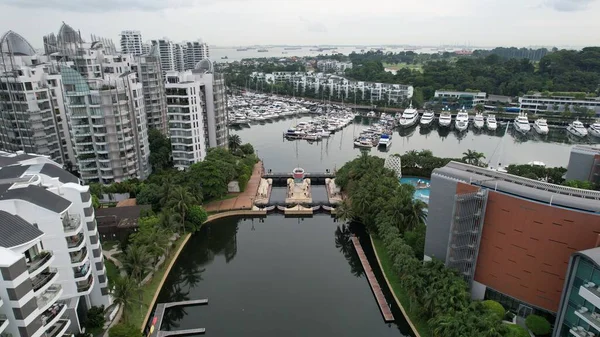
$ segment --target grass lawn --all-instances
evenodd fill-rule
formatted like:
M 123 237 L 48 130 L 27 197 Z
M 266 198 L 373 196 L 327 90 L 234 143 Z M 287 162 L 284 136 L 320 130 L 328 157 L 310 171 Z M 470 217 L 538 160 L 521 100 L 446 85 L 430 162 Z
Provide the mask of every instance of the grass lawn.
M 393 263 L 388 255 L 383 243 L 379 238 L 372 237 L 373 242 L 381 264 L 381 267 L 391 286 L 392 290 L 404 308 L 413 324 L 415 325 L 421 337 L 433 337 L 433 333 L 428 325 L 426 320 L 420 317 L 417 303 L 415 303 L 411 308 L 409 296 L 405 289 L 402 286 L 398 275 L 393 270 Z
M 118 247 L 119 243 L 120 242 L 116 241 L 109 240 L 107 241 L 101 241 L 103 250 L 105 250 L 109 251 L 116 247 Z
M 412 70 L 416 70 L 422 72 L 422 65 L 420 64 L 415 64 L 399 63 L 395 64 L 389 63 L 383 63 L 384 68 L 385 68 L 393 70 L 399 70 L 405 68 L 411 69 Z
M 135 307 L 128 311 L 127 315 L 129 323 L 135 326 L 141 326 L 145 323 L 144 320 L 153 298 L 156 292 L 160 291 L 159 287 L 165 273 L 175 254 L 184 240 L 185 236 L 182 236 L 176 241 L 174 246 L 171 250 L 170 255 L 156 272 L 150 282 L 142 287 L 143 294 L 142 297 L 142 304 L 134 306 Z
M 109 259 L 105 257 L 104 256 L 104 261 L 106 268 L 107 275 L 109 284 L 109 288 L 112 288 L 113 282 L 120 276 L 120 272 L 117 266 Z

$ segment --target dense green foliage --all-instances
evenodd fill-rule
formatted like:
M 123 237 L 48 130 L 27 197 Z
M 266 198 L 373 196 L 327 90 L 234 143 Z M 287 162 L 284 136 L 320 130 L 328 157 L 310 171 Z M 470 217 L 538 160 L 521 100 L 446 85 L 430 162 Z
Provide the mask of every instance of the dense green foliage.
M 506 324 L 505 326 L 507 327 L 508 331 L 505 337 L 530 337 L 529 332 L 524 328 L 518 325 L 514 324 Z
M 116 325 L 109 329 L 109 337 L 143 337 L 142 333 L 139 328 L 132 325 L 123 323 L 120 323 Z
M 93 305 L 88 311 L 86 315 L 85 323 L 85 327 L 87 331 L 92 331 L 96 332 L 103 328 L 105 321 L 105 310 L 104 306 L 98 307 Z
M 432 172 L 436 168 L 443 167 L 451 161 L 463 161 L 467 158 L 445 158 L 435 157 L 430 150 L 423 150 L 419 151 L 411 150 L 402 155 L 394 154 L 401 157 L 402 175 L 407 176 L 430 177 Z M 475 151 L 467 150 L 476 153 Z
M 169 168 L 173 165 L 172 161 L 171 152 L 171 144 L 170 139 L 164 136 L 159 130 L 155 129 L 148 129 L 148 138 L 150 153 L 149 161 L 154 172 Z
M 494 313 L 501 319 L 503 318 L 505 314 L 505 310 L 503 306 L 499 303 L 495 301 L 491 300 L 484 300 L 486 301 L 482 301 L 482 303 L 487 309 L 488 310 Z
M 336 174 L 336 182 L 347 196 L 346 201 L 338 209 L 338 217 L 349 219 L 363 223 L 369 232 L 381 238 L 399 276 L 403 286 L 410 295 L 411 303 L 419 307 L 422 315 L 427 318 L 436 337 L 460 337 L 465 336 L 502 337 L 508 331 L 496 313 L 490 311 L 480 302 L 471 302 L 466 283 L 455 270 L 446 268 L 443 262 L 436 260 L 425 262 L 416 257 L 415 249 L 407 243 L 407 232 L 415 230 L 423 223 L 424 215 L 422 202 L 413 199 L 414 188 L 409 185 L 401 185 L 392 171 L 383 167 L 384 159 L 363 154 L 362 156 L 344 165 Z
M 541 336 L 548 335 L 551 331 L 551 325 L 544 317 L 534 314 L 528 315 L 525 322 L 527 327 L 533 334 L 537 336 Z

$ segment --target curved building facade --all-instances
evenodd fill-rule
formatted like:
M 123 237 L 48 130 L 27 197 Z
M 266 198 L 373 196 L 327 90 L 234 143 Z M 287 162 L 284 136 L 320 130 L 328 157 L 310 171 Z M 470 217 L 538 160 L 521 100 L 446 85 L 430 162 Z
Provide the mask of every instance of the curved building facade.
M 600 192 L 575 189 L 541 182 L 460 163 L 451 162 L 447 166 L 435 170 L 432 174 L 428 221 L 425 249 L 426 259 L 437 258 L 445 261 L 447 266 L 458 269 L 470 286 L 473 299 L 496 299 L 523 317 L 531 313 L 545 314 L 551 321 L 561 309 L 561 299 L 568 274 L 569 261 L 574 253 L 597 247 L 600 243 Z

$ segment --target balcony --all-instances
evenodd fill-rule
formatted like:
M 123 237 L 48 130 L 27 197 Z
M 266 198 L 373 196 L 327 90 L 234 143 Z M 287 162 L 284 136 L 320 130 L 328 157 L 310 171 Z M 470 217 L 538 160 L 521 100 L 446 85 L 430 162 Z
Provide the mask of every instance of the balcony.
M 587 282 L 580 287 L 579 291 L 579 295 L 596 307 L 600 309 L 600 290 L 598 286 L 591 282 Z
M 593 337 L 598 335 L 593 332 L 594 331 L 589 331 L 580 326 L 576 327 L 574 327 L 569 331 L 572 336 L 579 337 Z
M 77 264 L 81 263 L 86 259 L 88 254 L 86 248 L 74 253 L 70 253 L 71 261 L 72 264 Z
M 62 336 L 65 334 L 71 323 L 70 319 L 66 318 L 62 318 L 64 319 L 57 320 L 59 321 L 53 325 L 48 329 L 44 335 L 44 337 L 55 337 Z
M 84 235 L 81 233 L 65 238 L 66 242 L 67 240 L 67 245 L 70 251 L 77 248 L 78 249 L 83 248 L 81 247 L 84 243 Z
M 3 334 L 4 330 L 5 330 L 9 323 L 9 322 L 6 315 L 2 314 L 0 314 L 0 334 Z
M 91 271 L 90 264 L 91 263 L 87 262 L 85 264 L 79 267 L 75 267 L 73 268 L 74 276 L 77 281 L 86 277 L 89 276 L 89 275 Z
M 70 236 L 80 231 L 81 227 L 81 216 L 78 214 L 67 214 L 63 219 L 63 225 L 64 231 L 67 236 Z
M 90 275 L 87 280 L 77 282 L 77 289 L 78 293 L 85 293 L 90 291 L 92 287 L 94 280 L 93 275 Z
M 51 284 L 53 280 L 57 278 L 58 274 L 58 273 L 57 269 L 53 268 L 47 268 L 47 270 L 32 278 L 31 279 L 34 292 L 45 290 L 44 288 L 49 288 L 44 286 L 48 286 Z
M 57 284 L 53 284 L 55 285 L 50 286 L 46 291 L 36 298 L 37 305 L 39 310 L 43 311 L 47 310 L 50 306 L 54 304 L 58 298 L 62 295 L 63 291 L 62 286 Z
M 61 316 L 63 315 L 67 308 L 66 304 L 62 303 L 56 303 L 49 308 L 40 315 L 44 328 L 47 328 L 57 323 Z
M 53 253 L 48 251 L 41 251 L 38 255 L 33 258 L 27 265 L 28 270 L 29 274 L 33 274 L 33 273 L 41 268 L 44 268 L 48 266 L 51 262 L 52 256 L 53 258 Z

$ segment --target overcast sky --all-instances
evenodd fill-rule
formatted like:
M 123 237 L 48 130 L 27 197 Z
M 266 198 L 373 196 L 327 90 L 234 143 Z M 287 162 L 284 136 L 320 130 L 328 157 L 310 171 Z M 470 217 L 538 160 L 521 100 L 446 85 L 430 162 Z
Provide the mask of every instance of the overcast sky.
M 90 34 L 111 38 L 117 43 L 120 30 L 140 30 L 144 40 L 167 37 L 175 41 L 201 39 L 212 45 L 229 46 L 260 44 L 300 44 L 305 45 L 328 44 L 409 44 L 420 45 L 465 44 L 473 46 L 579 46 L 600 45 L 600 0 L 336 0 L 0 0 L 0 31 L 13 30 L 22 35 L 36 48 L 42 48 L 42 35 L 59 30 L 62 20 L 81 32 L 85 40 L 89 40 Z

